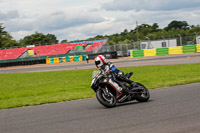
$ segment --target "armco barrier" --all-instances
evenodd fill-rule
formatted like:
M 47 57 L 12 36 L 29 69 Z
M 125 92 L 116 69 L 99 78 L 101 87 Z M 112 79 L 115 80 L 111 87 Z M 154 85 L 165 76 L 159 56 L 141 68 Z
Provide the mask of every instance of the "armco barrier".
M 144 57 L 144 50 L 135 50 L 137 51 L 132 51 L 133 58 L 134 57 Z
M 50 64 L 50 58 L 47 58 L 46 60 L 46 64 Z
M 53 64 L 54 62 L 54 58 L 50 58 L 50 63 Z
M 153 56 L 158 55 L 156 56 L 162 55 L 166 55 L 171 54 L 169 55 L 176 54 L 192 53 L 200 52 L 200 44 L 196 44 L 198 45 L 193 45 L 179 46 L 175 47 L 161 48 L 153 49 L 137 50 L 131 50 L 130 53 L 130 57 L 138 57 L 149 56 Z
M 196 47 L 196 52 L 200 52 L 200 44 L 197 44 Z
M 177 46 L 179 47 L 169 47 L 169 52 L 170 56 L 172 54 L 183 54 L 183 51 L 182 46 Z
M 168 55 L 169 53 L 169 49 L 167 48 L 157 48 L 156 51 L 156 55 Z
M 68 57 L 66 57 L 66 62 L 70 62 L 70 58 Z
M 145 49 L 144 52 L 144 56 L 156 56 L 156 49 Z
M 55 63 L 70 62 L 77 61 L 86 61 L 86 55 L 82 55 L 78 56 L 70 56 L 64 57 L 50 58 L 46 58 L 46 64 L 49 64 L 52 63 L 50 64 Z
M 63 62 L 66 62 L 66 57 L 62 57 Z
M 82 55 L 82 61 L 86 61 L 86 55 Z
M 79 56 L 74 56 L 74 61 L 79 61 Z
M 74 56 L 69 56 L 70 60 L 70 62 L 73 62 L 74 60 Z
M 79 57 L 79 61 L 82 61 L 83 57 L 81 54 Z
M 130 57 L 133 57 L 133 53 L 131 49 L 130 53 Z
M 187 46 L 182 46 L 183 50 L 183 53 L 195 53 L 196 51 L 196 46 L 194 45 L 185 45 Z
M 63 62 L 63 58 L 61 57 L 59 57 L 59 63 L 62 63 Z
M 58 58 L 54 58 L 54 63 L 59 63 L 59 58 L 57 57 Z

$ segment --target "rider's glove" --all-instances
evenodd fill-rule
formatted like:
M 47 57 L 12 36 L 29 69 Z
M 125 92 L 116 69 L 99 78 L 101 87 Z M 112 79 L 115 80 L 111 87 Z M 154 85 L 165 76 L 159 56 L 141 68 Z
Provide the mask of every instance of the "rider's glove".
M 106 73 L 106 75 L 109 75 L 111 71 L 109 69 Z

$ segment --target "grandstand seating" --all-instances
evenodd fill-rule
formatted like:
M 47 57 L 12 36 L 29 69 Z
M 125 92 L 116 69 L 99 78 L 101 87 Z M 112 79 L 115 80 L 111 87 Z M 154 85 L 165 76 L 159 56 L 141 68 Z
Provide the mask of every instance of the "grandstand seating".
M 15 59 L 17 58 L 26 51 L 26 48 L 16 48 L 12 49 L 8 49 L 0 50 L 0 60 Z
M 106 41 L 104 40 L 102 41 L 92 41 L 92 43 L 89 47 L 88 45 L 88 42 L 70 43 L 61 44 L 57 44 L 41 46 L 30 47 L 22 48 L 6 49 L 0 50 L 0 60 L 16 59 L 18 58 L 24 53 L 28 50 L 34 50 L 34 57 L 43 56 L 54 55 L 65 54 L 72 50 L 76 50 L 76 46 L 80 45 L 84 45 L 84 47 L 88 48 L 83 52 L 86 52 L 93 51 L 93 47 L 96 50 L 101 45 L 105 44 Z M 86 47 L 87 45 L 88 47 Z
M 92 50 L 97 51 L 98 49 L 98 47 L 103 45 L 107 42 L 104 40 L 102 41 L 96 41 L 91 44 L 84 52 L 85 52 L 94 51 Z
M 35 54 L 35 56 L 43 56 L 52 55 L 61 54 L 65 54 L 71 50 L 73 48 L 69 45 L 71 44 L 56 44 L 52 45 L 40 46 L 29 48 L 30 50 L 34 50 Z

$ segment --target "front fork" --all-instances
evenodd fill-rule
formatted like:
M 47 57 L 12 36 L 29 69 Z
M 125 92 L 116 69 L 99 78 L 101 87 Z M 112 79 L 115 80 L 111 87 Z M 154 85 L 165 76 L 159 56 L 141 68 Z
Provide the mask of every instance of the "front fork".
M 105 89 L 102 89 L 104 93 L 106 96 L 110 96 L 109 92 L 107 87 L 103 88 Z

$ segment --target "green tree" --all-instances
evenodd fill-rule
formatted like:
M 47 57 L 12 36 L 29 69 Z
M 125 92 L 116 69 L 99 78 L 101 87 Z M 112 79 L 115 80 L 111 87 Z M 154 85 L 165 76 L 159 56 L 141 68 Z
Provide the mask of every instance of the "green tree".
M 20 43 L 22 43 L 24 45 L 41 45 L 54 44 L 58 43 L 58 41 L 55 35 L 51 34 L 49 34 L 45 35 L 41 33 L 35 32 L 34 34 L 27 36 L 25 36 L 21 41 L 20 39 Z
M 6 28 L 2 26 L 4 24 L 0 23 L 0 48 L 11 47 L 19 45 L 14 39 L 13 41 L 13 38 L 8 32 L 4 30 Z
M 167 30 L 180 29 L 188 29 L 189 26 L 187 22 L 185 21 L 177 21 L 175 20 L 173 21 L 169 24 L 168 25 L 165 29 L 165 30 L 169 31 Z
M 128 30 L 126 29 L 125 28 L 123 32 L 121 32 L 121 35 L 124 36 L 128 34 Z
M 58 41 L 56 36 L 52 34 L 48 34 L 47 33 L 46 38 L 47 43 L 52 44 L 56 44 L 60 41 Z
M 156 23 L 154 23 L 151 28 L 152 28 L 152 32 L 156 32 L 159 31 L 159 25 Z
M 61 44 L 66 43 L 67 43 L 67 39 L 65 39 L 60 42 Z

